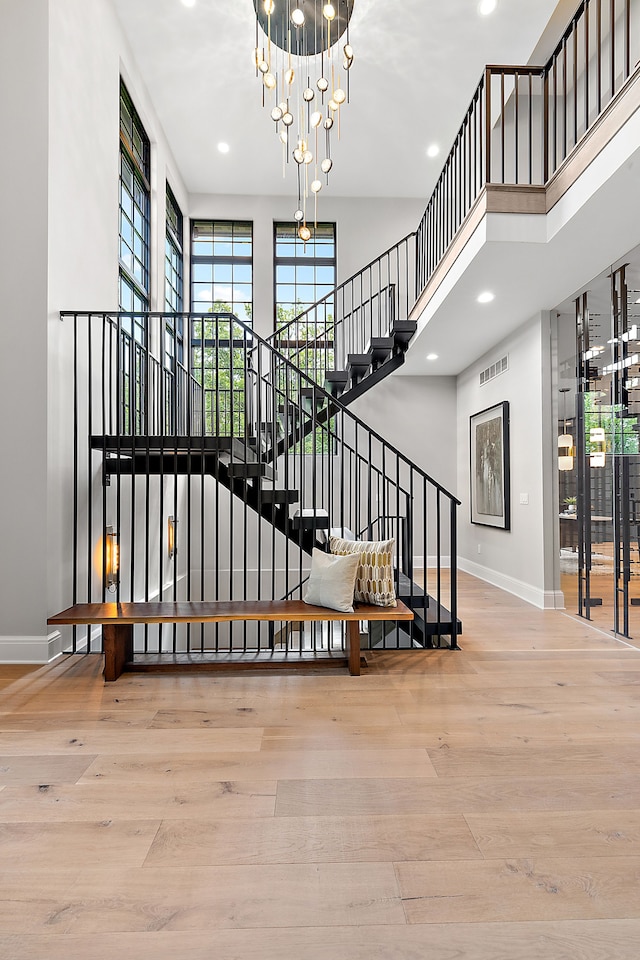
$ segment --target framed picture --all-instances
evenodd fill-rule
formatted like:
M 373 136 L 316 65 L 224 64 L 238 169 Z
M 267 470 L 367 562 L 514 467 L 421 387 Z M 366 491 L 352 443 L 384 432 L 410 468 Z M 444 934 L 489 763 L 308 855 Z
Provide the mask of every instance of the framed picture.
M 510 478 L 509 455 L 509 401 L 503 401 L 470 417 L 470 484 L 471 523 L 495 527 L 506 530 L 510 530 Z

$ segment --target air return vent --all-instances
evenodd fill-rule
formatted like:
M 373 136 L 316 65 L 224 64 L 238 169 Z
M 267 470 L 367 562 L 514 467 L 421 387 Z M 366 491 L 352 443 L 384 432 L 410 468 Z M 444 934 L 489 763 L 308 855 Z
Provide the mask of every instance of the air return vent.
M 505 356 L 491 365 L 480 373 L 480 385 L 483 385 L 508 370 L 508 355 Z

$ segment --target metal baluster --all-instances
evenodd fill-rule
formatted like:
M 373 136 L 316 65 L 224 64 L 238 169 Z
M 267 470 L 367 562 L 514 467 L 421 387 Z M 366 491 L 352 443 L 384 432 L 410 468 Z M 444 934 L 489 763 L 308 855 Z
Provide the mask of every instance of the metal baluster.
M 505 184 L 505 75 L 503 70 L 500 75 L 501 114 L 500 126 L 501 130 L 501 178 L 500 183 Z
M 599 115 L 602 109 L 602 0 L 596 0 L 596 26 L 597 32 L 596 43 L 597 65 L 597 114 Z
M 610 45 L 610 71 L 611 93 L 611 99 L 615 96 L 616 87 L 615 80 L 616 43 L 616 28 L 615 5 L 615 0 L 610 0 Z
M 514 142 L 515 164 L 515 184 L 519 184 L 519 131 L 518 127 L 519 123 L 519 74 L 516 70 L 514 73 Z
M 488 67 L 485 72 L 485 184 L 490 184 L 492 181 L 492 162 L 491 160 L 492 152 L 491 135 L 492 137 L 491 116 L 491 84 L 492 74 Z

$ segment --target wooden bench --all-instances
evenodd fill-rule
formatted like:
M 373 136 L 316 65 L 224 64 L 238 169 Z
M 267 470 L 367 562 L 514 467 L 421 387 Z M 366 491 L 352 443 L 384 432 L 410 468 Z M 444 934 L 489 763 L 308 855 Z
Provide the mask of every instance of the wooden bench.
M 105 660 L 104 676 L 106 681 L 116 681 L 123 671 L 134 667 L 133 625 L 164 623 L 169 624 L 244 621 L 298 622 L 305 621 L 321 621 L 344 622 L 348 624 L 348 664 L 351 675 L 360 675 L 360 653 L 359 622 L 376 620 L 399 621 L 412 620 L 414 615 L 406 605 L 399 600 L 395 608 L 356 604 L 354 613 L 339 612 L 323 607 L 309 605 L 300 600 L 283 600 L 277 601 L 257 600 L 253 601 L 210 601 L 95 603 L 79 603 L 48 619 L 49 625 L 102 625 Z

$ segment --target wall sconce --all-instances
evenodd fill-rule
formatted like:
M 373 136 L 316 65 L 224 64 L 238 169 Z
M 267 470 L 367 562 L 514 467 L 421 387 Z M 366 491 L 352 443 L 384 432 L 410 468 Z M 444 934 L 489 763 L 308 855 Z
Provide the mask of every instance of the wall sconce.
M 591 446 L 590 461 L 591 467 L 604 467 L 606 460 L 606 438 L 604 428 L 591 428 L 589 438 Z
M 173 517 L 168 517 L 167 537 L 168 551 L 169 559 L 173 559 L 177 552 L 177 528 L 178 520 Z
M 105 584 L 108 590 L 115 591 L 119 581 L 119 572 L 120 558 L 118 537 L 112 526 L 107 526 L 105 532 Z
M 563 394 L 563 433 L 558 438 L 558 469 L 561 471 L 569 471 L 573 469 L 575 452 L 573 442 L 573 437 L 567 433 L 566 422 L 566 394 L 570 388 L 561 388 L 560 392 Z

